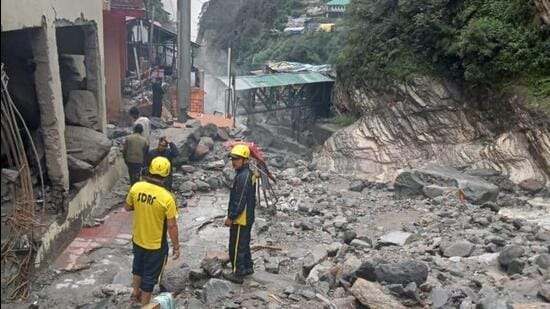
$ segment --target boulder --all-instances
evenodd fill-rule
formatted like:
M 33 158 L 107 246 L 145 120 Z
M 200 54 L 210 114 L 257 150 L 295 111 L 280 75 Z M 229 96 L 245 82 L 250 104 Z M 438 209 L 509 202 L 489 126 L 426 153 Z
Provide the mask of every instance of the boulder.
M 202 192 L 206 192 L 210 191 L 211 188 L 209 184 L 208 183 L 201 180 L 196 180 L 195 182 L 197 190 Z
M 447 257 L 469 257 L 475 248 L 475 245 L 467 241 L 458 241 L 445 248 L 443 252 L 443 255 Z
M 354 240 L 357 236 L 356 232 L 352 231 L 346 231 L 345 233 L 344 231 L 343 237 L 344 243 L 349 244 Z
M 323 245 L 318 245 L 312 249 L 314 250 L 309 251 L 304 258 L 303 265 L 303 273 L 307 278 L 307 276 L 313 267 L 321 262 L 325 259 L 327 258 L 328 254 L 326 247 Z
M 541 268 L 546 270 L 550 270 L 550 254 L 540 254 L 542 255 L 538 255 L 534 260 L 534 263 L 540 267 Z
M 451 296 L 451 292 L 447 289 L 443 288 L 434 288 L 431 292 L 431 294 L 432 308 L 437 309 L 442 308 L 444 307 Z
M 204 136 L 200 138 L 199 143 L 200 144 L 202 144 L 208 146 L 209 149 L 212 149 L 214 145 L 214 140 L 210 137 Z
M 68 124 L 81 126 L 97 130 L 101 130 L 101 124 L 99 118 L 99 112 L 96 98 L 93 92 L 86 90 L 72 90 L 70 92 L 68 101 L 64 108 L 65 112 L 65 117 Z
M 525 266 L 525 262 L 517 258 L 515 259 L 513 259 L 507 266 L 507 271 L 508 275 L 519 274 L 521 274 L 522 273 Z
M 203 300 L 208 306 L 223 298 L 227 297 L 231 291 L 236 287 L 229 281 L 212 278 L 203 286 Z
M 68 126 L 65 127 L 65 139 L 67 150 L 76 150 L 70 154 L 75 158 L 83 161 L 93 166 L 97 166 L 108 153 L 112 145 L 112 141 L 104 134 L 89 128 L 76 126 Z
M 413 234 L 405 232 L 399 231 L 392 231 L 382 236 L 379 240 L 377 244 L 381 246 L 389 246 L 393 245 L 402 246 L 409 243 L 413 241 Z
M 74 183 L 86 180 L 93 175 L 94 167 L 86 162 L 78 159 L 71 155 L 67 155 L 69 174 L 70 183 Z
M 387 294 L 385 294 L 379 285 L 360 278 L 356 280 L 351 289 L 352 294 L 362 305 L 366 306 L 371 309 L 402 308 L 406 308 L 391 296 Z
M 376 261 L 363 261 L 359 268 L 356 271 L 352 276 L 358 278 L 362 278 L 371 281 L 376 281 L 377 278 L 375 270 L 377 265 L 380 264 Z M 355 278 L 349 278 L 352 280 Z
M 500 253 L 498 257 L 498 261 L 501 266 L 506 270 L 508 266 L 513 260 L 518 258 L 522 256 L 524 252 L 524 248 L 520 246 L 516 245 L 512 245 L 504 248 Z
M 277 274 L 279 273 L 280 263 L 279 259 L 275 257 L 270 257 L 272 258 L 269 258 L 265 265 L 265 270 L 270 273 Z
M 167 136 L 167 138 L 175 144 L 179 151 L 179 155 L 173 160 L 174 166 L 179 166 L 184 164 L 188 164 L 200 139 L 200 127 L 182 128 L 176 128 L 172 127 L 164 130 L 163 135 Z
M 217 133 L 215 139 L 221 141 L 226 141 L 230 139 L 230 138 L 229 134 L 226 129 L 220 128 L 218 128 Z
M 349 189 L 351 191 L 357 192 L 361 192 L 365 187 L 365 183 L 361 180 L 355 180 L 350 184 Z
M 329 271 L 330 267 L 327 266 L 322 264 L 316 264 L 311 270 L 308 275 L 306 279 L 306 283 L 310 285 L 313 285 L 321 280 L 321 276 L 325 273 Z
M 428 185 L 422 188 L 424 195 L 428 197 L 433 199 L 433 198 L 444 195 L 449 192 L 453 192 L 453 188 L 449 187 L 445 187 L 436 185 Z
M 498 187 L 480 178 L 462 173 L 451 168 L 443 167 L 432 165 L 427 165 L 426 167 L 418 169 L 407 170 L 399 174 L 396 179 L 394 185 L 395 193 L 398 198 L 402 198 L 425 195 L 424 190 L 425 186 L 433 186 L 434 184 L 441 187 L 450 187 L 459 189 L 463 192 L 466 199 L 470 202 L 476 204 L 482 204 L 488 201 L 496 201 L 499 191 Z
M 351 246 L 358 248 L 371 248 L 372 246 L 369 242 L 359 239 L 353 239 L 350 243 Z
M 347 296 L 349 297 L 341 298 L 337 298 L 332 300 L 332 302 L 335 306 L 338 309 L 356 309 L 357 307 L 355 304 L 355 298 L 352 296 Z
M 221 276 L 223 271 L 223 261 L 217 257 L 205 257 L 201 262 L 201 268 L 211 277 L 212 277 L 216 278 Z
M 540 180 L 532 178 L 529 178 L 522 181 L 518 184 L 520 188 L 526 191 L 530 192 L 535 193 L 543 189 L 545 184 L 545 183 Z
M 194 173 L 195 169 L 193 166 L 189 165 L 182 165 L 181 168 L 186 174 Z
M 210 151 L 213 148 L 214 142 L 210 137 L 201 137 L 194 151 L 193 155 L 193 159 L 195 160 L 199 160 L 205 157 Z
M 212 139 L 216 138 L 218 131 L 218 127 L 214 124 L 210 123 L 203 126 L 202 125 L 201 129 L 200 133 L 202 137 L 208 137 Z
M 186 287 L 188 283 L 189 277 L 189 268 L 185 267 L 180 267 L 178 268 L 172 268 L 165 271 L 162 276 L 161 281 L 162 286 L 169 292 L 173 292 L 178 293 L 182 292 Z
M 380 282 L 395 283 L 403 284 L 405 285 L 411 282 L 415 282 L 419 286 L 427 280 L 428 272 L 428 267 L 425 263 L 412 260 L 393 264 L 380 264 L 375 267 L 376 280 Z
M 550 303 L 550 284 L 543 284 L 540 289 L 538 293 L 538 295 L 542 297 L 545 301 Z

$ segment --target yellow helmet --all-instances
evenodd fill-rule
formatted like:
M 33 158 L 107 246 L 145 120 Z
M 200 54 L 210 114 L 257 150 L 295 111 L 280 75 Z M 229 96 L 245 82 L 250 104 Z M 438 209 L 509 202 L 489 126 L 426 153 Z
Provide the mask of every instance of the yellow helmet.
M 160 156 L 158 156 L 153 159 L 150 164 L 149 169 L 149 173 L 153 175 L 158 175 L 162 177 L 167 177 L 169 174 L 171 170 L 171 166 L 170 162 L 167 158 Z
M 250 150 L 248 146 L 242 144 L 238 144 L 233 147 L 229 155 L 231 157 L 239 157 L 247 159 L 250 157 Z

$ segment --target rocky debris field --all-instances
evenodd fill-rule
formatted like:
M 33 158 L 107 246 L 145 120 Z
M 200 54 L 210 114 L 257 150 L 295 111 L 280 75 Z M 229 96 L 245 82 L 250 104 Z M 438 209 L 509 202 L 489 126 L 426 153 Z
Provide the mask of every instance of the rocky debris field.
M 177 294 L 174 299 L 177 308 L 462 308 L 547 308 L 550 300 L 550 195 L 547 187 L 530 188 L 517 186 L 496 171 L 486 170 L 455 170 L 443 167 L 431 166 L 401 173 L 394 183 L 378 184 L 320 170 L 307 157 L 265 147 L 263 151 L 278 182 L 273 185 L 276 196 L 268 196 L 271 206 L 277 197 L 276 206 L 267 207 L 263 198 L 257 212 L 252 239 L 255 274 L 246 278 L 242 285 L 236 285 L 223 279 L 221 272 L 229 270 L 225 245 L 201 248 L 201 261 L 185 260 L 165 273 L 163 284 L 168 290 Z M 182 134 L 175 129 L 155 130 L 155 136 L 171 135 L 182 152 L 174 178 L 176 195 L 181 206 L 198 198 L 216 196 L 218 203 L 226 203 L 233 173 L 225 157 L 227 150 L 221 142 L 230 138 L 244 137 L 245 130 L 228 132 L 214 127 L 201 127 L 195 123 L 189 126 L 191 133 Z M 97 289 L 80 308 L 129 308 L 129 285 L 107 283 Z M 223 233 L 223 213 L 213 208 L 201 210 L 215 215 L 190 236 L 182 239 L 183 251 L 202 228 L 213 235 Z M 129 251 L 118 252 L 128 259 Z M 189 207 L 189 216 L 198 209 Z

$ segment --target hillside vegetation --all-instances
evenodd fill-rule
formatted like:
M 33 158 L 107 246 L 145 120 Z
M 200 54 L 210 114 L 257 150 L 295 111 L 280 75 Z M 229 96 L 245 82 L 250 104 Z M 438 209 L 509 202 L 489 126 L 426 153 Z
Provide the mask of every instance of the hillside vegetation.
M 281 0 L 277 1 L 265 0 L 211 0 L 206 11 L 201 18 L 200 25 L 200 31 L 207 39 L 210 47 L 220 50 L 225 50 L 231 45 L 237 63 L 243 71 L 261 66 L 267 60 L 284 60 L 318 64 L 329 62 L 341 47 L 340 36 L 334 33 L 311 33 L 300 35 L 291 35 L 282 32 L 289 18 L 298 17 L 304 14 L 305 4 L 298 0 Z
M 539 19 L 534 0 L 469 0 L 463 1 L 447 0 L 352 0 L 345 19 L 347 30 L 344 50 L 338 57 L 339 70 L 346 78 L 358 78 L 382 85 L 392 81 L 406 79 L 414 74 L 421 73 L 441 76 L 472 85 L 482 85 L 507 89 L 513 86 L 522 86 L 536 96 L 549 98 L 550 92 L 550 26 Z

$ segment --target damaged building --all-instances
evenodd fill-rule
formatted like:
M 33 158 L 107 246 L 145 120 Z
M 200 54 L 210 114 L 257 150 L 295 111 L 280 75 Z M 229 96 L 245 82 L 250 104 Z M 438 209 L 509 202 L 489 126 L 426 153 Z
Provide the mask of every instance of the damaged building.
M 10 251 L 5 248 L 27 251 L 36 266 L 43 264 L 56 249 L 64 246 L 63 240 L 70 240 L 70 231 L 81 224 L 82 216 L 121 175 L 123 165 L 111 151 L 111 142 L 104 133 L 106 129 L 106 115 L 103 40 L 103 1 L 80 1 L 77 6 L 72 0 L 45 0 L 41 1 L 19 0 L 2 0 L 1 5 L 2 122 L 2 146 L 1 153 L 2 175 L 2 264 Z M 31 223 L 16 231 L 10 222 L 27 220 Z M 26 246 L 18 246 L 18 240 L 9 238 L 26 238 Z M 20 204 L 30 205 L 22 218 Z M 7 269 L 2 267 L 3 285 Z

